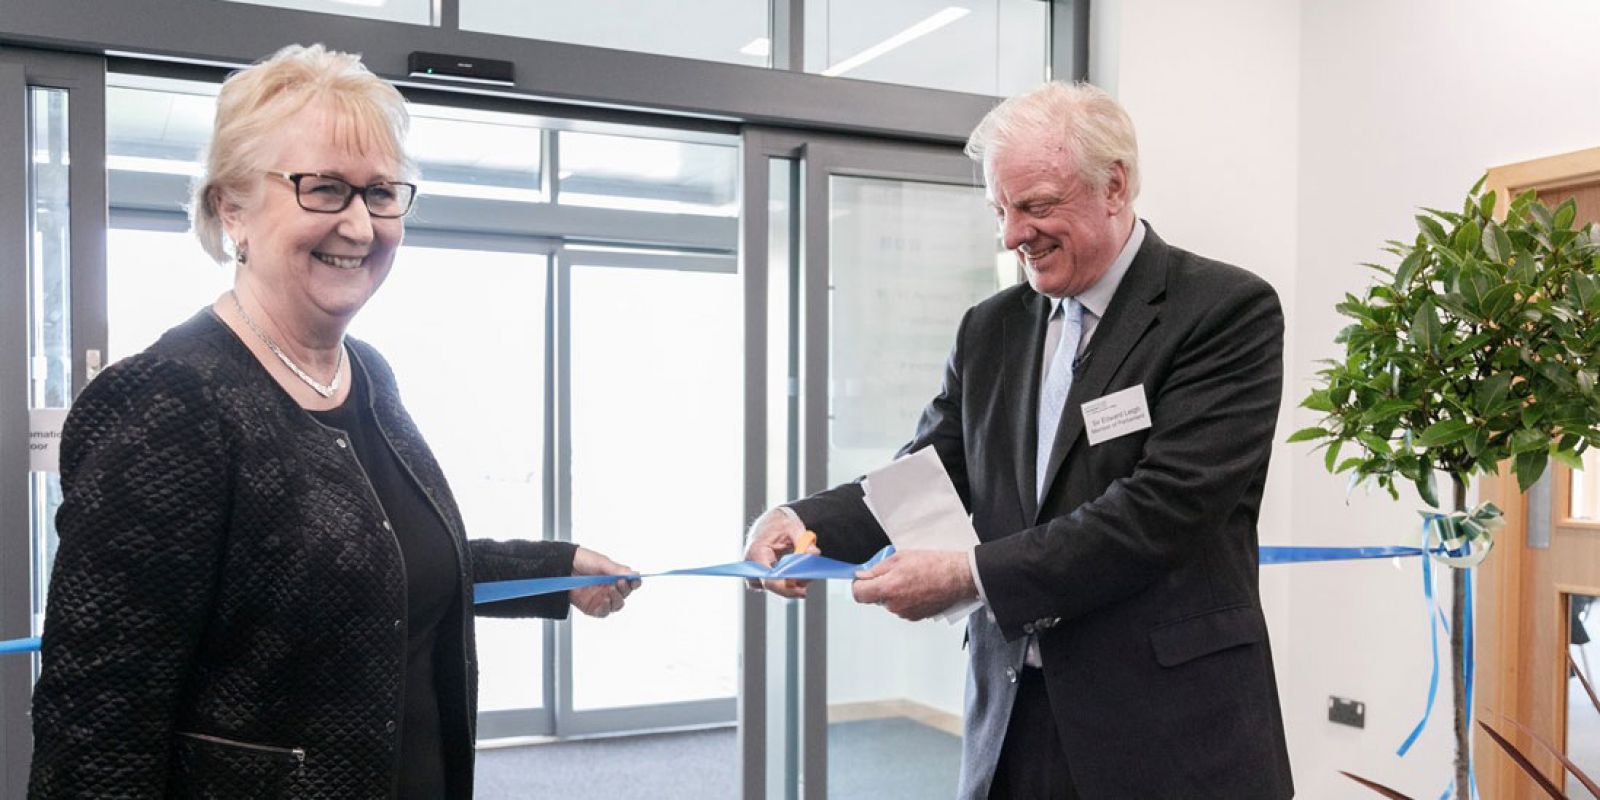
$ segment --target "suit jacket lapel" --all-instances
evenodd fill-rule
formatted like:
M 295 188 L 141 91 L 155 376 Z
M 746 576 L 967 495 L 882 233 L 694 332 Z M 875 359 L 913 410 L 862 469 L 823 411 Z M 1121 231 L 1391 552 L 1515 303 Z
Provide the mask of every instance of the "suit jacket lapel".
M 1147 229 L 1145 239 L 1095 330 L 1086 353 L 1082 374 L 1075 375 L 1048 465 L 1045 487 L 1046 494 L 1059 475 L 1061 466 L 1078 442 L 1084 426 L 1080 406 L 1085 402 L 1103 395 L 1110 380 L 1148 329 L 1156 323 L 1166 284 L 1169 247 L 1157 237 L 1153 229 Z M 1037 522 L 1037 509 L 1032 518 Z
M 1032 519 L 1037 513 L 1038 500 L 1035 493 L 1038 426 L 1037 422 L 1041 364 L 1044 335 L 1051 303 L 1047 297 L 1031 291 L 1022 294 L 1017 303 L 1003 321 L 1004 352 L 1001 384 L 1003 408 L 1012 408 L 1010 436 L 1016 471 L 1016 485 L 1025 519 Z

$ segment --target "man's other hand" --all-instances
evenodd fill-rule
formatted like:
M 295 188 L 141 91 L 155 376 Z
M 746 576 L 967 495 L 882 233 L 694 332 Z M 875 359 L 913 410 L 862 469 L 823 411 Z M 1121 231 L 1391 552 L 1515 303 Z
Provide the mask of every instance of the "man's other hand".
M 858 572 L 852 587 L 853 596 L 859 603 L 880 605 L 897 616 L 914 621 L 928 618 L 960 602 L 979 597 L 972 575 L 967 553 L 958 551 L 907 550 L 899 551 L 870 569 Z

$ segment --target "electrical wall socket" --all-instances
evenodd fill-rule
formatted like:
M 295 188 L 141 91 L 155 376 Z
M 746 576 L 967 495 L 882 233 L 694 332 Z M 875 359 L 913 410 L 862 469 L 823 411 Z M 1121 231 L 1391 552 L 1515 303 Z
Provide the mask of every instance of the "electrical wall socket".
M 1364 728 L 1365 712 L 1365 706 L 1364 702 L 1334 696 L 1330 696 L 1328 700 L 1328 718 L 1330 722 L 1358 728 Z

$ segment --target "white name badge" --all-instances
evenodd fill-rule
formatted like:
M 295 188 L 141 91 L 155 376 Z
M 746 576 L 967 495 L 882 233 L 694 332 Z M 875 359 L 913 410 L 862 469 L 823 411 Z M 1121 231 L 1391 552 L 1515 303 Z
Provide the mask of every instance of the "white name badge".
M 1131 433 L 1150 428 L 1151 422 L 1144 387 L 1140 384 L 1084 403 L 1081 407 L 1084 417 L 1087 436 L 1091 446 Z

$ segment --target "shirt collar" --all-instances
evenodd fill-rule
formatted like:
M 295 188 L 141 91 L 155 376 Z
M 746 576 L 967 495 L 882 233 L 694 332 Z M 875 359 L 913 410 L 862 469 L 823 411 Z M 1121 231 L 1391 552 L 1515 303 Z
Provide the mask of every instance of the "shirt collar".
M 1143 221 L 1136 218 L 1128 239 L 1123 248 L 1102 277 L 1088 289 L 1075 297 L 1086 310 L 1097 318 L 1103 317 L 1116 291 L 1145 239 L 1146 227 Z M 1051 313 L 1061 306 L 1063 300 L 1053 298 Z

